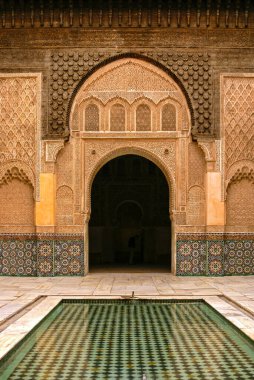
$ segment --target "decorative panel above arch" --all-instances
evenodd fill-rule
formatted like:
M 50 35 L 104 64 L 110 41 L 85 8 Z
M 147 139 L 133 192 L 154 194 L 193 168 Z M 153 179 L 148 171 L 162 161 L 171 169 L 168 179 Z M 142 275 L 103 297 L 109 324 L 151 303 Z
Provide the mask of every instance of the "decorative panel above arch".
M 159 50 L 155 49 L 153 51 L 144 49 L 139 53 L 120 53 L 112 49 L 106 49 L 94 50 L 80 49 L 74 52 L 62 51 L 52 53 L 51 58 L 51 65 L 50 86 L 52 97 L 49 108 L 49 122 L 48 129 L 43 132 L 48 136 L 57 136 L 68 137 L 72 121 L 71 114 L 72 107 L 78 93 L 85 83 L 101 70 L 124 59 L 135 59 L 141 63 L 150 65 L 153 69 L 162 72 L 168 80 L 176 84 L 181 91 L 187 103 L 190 114 L 192 135 L 196 136 L 204 134 L 214 136 L 214 127 L 212 123 L 212 99 L 213 95 L 212 88 L 212 72 L 210 64 L 210 56 L 205 52 L 192 52 L 184 53 L 181 51 L 168 51 L 168 49 Z M 63 75 L 65 78 L 64 82 L 62 79 Z M 54 111 L 58 109 L 58 114 Z
M 125 129 L 126 121 L 125 108 L 122 104 L 118 103 L 114 104 L 113 104 L 110 109 L 110 130 L 113 131 L 124 131 Z
M 176 129 L 176 109 L 174 105 L 169 103 L 167 103 L 162 107 L 161 112 L 161 127 L 162 131 L 175 131 Z
M 170 116 L 164 112 L 163 120 L 164 127 L 160 126 L 157 130 L 167 132 L 191 128 L 190 114 L 187 102 L 184 94 L 176 82 L 168 75 L 164 71 L 152 64 L 139 59 L 131 58 L 123 58 L 102 67 L 95 72 L 86 80 L 77 93 L 72 106 L 70 122 L 75 124 L 76 107 L 83 107 L 84 104 L 89 104 L 93 99 L 101 105 L 102 109 L 110 107 L 109 114 L 109 119 L 110 126 L 105 130 L 110 131 L 157 131 L 153 127 L 152 113 L 154 109 L 158 114 L 157 120 L 161 123 L 160 112 L 161 102 L 170 102 Z M 90 119 L 86 121 L 86 130 L 92 131 L 92 129 L 87 127 L 91 124 Z M 126 126 L 126 117 L 130 121 L 130 125 Z M 179 125 L 177 129 L 176 123 L 178 119 Z M 105 111 L 104 121 L 107 117 Z M 87 105 L 86 111 L 91 106 Z M 128 112 L 134 114 L 128 116 Z M 176 113 L 181 114 L 177 117 Z M 102 131 L 103 127 L 98 129 Z M 167 121 L 167 128 L 165 125 Z
M 85 128 L 83 128 L 87 131 L 92 131 L 94 132 L 99 130 L 99 109 L 97 105 L 92 103 L 90 105 L 89 103 L 85 109 Z
M 109 100 L 115 97 L 119 97 L 126 100 L 130 104 L 140 98 L 145 97 L 151 100 L 156 104 L 163 99 L 170 95 L 177 100 L 182 102 L 184 97 L 177 84 L 165 73 L 160 69 L 153 65 L 142 60 L 130 58 L 124 58 L 108 64 L 99 69 L 92 75 L 86 81 L 78 93 L 78 97 L 84 98 L 92 96 L 96 97 L 101 100 L 104 104 Z
M 146 104 L 140 104 L 136 109 L 136 131 L 151 131 L 151 111 L 150 107 Z

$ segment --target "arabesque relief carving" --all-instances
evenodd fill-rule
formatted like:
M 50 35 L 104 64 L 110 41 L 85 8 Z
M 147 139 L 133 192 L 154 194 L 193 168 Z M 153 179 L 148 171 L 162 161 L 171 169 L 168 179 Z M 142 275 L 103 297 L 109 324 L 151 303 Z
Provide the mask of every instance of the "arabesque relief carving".
M 0 185 L 6 183 L 10 182 L 12 179 L 16 178 L 23 182 L 30 184 L 34 187 L 35 187 L 35 178 L 33 170 L 27 165 L 25 163 L 18 161 L 12 161 L 1 165 L 0 168 Z
M 90 199 L 91 187 L 96 174 L 102 166 L 112 159 L 120 155 L 131 154 L 140 155 L 154 162 L 163 172 L 169 184 L 170 199 L 169 212 L 173 216 L 177 212 L 180 217 L 174 218 L 177 223 L 186 224 L 186 217 L 188 158 L 187 147 L 190 139 L 188 132 L 191 128 L 191 117 L 186 100 L 178 84 L 163 71 L 150 63 L 134 58 L 124 58 L 118 61 L 112 62 L 95 72 L 83 85 L 79 90 L 72 106 L 70 122 L 73 127 L 69 144 L 73 149 L 75 162 L 74 167 L 74 207 L 76 215 L 75 220 L 79 220 L 77 215 L 82 213 L 85 220 L 89 220 L 91 210 Z M 64 150 L 58 155 L 57 166 L 61 170 L 60 160 L 64 155 Z M 179 173 L 176 172 L 177 156 L 181 158 L 178 163 Z M 82 183 L 83 189 L 78 185 Z M 166 113 L 163 117 L 163 109 Z M 178 193 L 176 188 L 181 189 Z
M 73 192 L 71 188 L 63 185 L 64 186 L 60 186 L 57 190 L 56 197 L 56 224 L 58 225 L 62 225 L 66 226 L 74 224 L 73 223 Z
M 45 161 L 48 162 L 56 162 L 57 155 L 59 152 L 64 146 L 64 141 L 62 140 L 49 140 L 44 142 L 46 146 L 45 145 L 46 154 Z
M 202 150 L 204 154 L 206 162 L 215 162 L 216 160 L 216 151 L 215 142 L 213 141 L 206 141 L 199 139 L 198 140 L 198 144 Z
M 174 76 L 173 80 L 179 83 L 185 91 L 190 100 L 188 104 L 191 111 L 192 123 L 192 133 L 195 135 L 202 134 L 209 135 L 213 134 L 213 128 L 211 120 L 212 108 L 212 74 L 209 62 L 209 55 L 205 53 L 173 53 L 164 51 L 160 52 L 142 51 L 144 59 L 148 59 L 152 61 L 157 62 L 167 71 Z M 68 53 L 64 51 L 52 54 L 51 59 L 50 94 L 49 126 L 48 135 L 67 137 L 69 134 L 69 114 L 71 103 L 71 99 L 76 95 L 80 81 L 94 69 L 98 65 L 110 58 L 112 59 L 115 55 L 115 51 L 79 51 Z M 155 92 L 149 96 L 155 97 L 155 101 L 161 99 L 160 93 Z M 136 67 L 133 77 L 142 80 L 142 76 L 138 75 Z M 138 58 L 142 57 L 138 52 L 133 54 L 125 53 Z M 125 57 L 124 51 L 115 58 L 121 58 Z M 129 93 L 129 97 L 138 95 Z M 116 80 L 120 78 L 116 75 Z
M 19 169 L 17 166 L 13 166 L 12 168 L 6 170 L 5 174 L 1 177 L 0 182 L 0 186 L 11 182 L 13 179 L 17 179 L 22 182 L 25 183 L 32 185 L 32 183 L 31 181 L 23 169 Z
M 235 182 L 239 181 L 244 178 L 249 179 L 252 183 L 254 180 L 254 161 L 246 160 L 242 160 L 234 163 L 230 168 L 227 173 L 226 183 L 225 184 L 226 188 L 227 188 L 229 184 Z
M 253 126 L 254 122 L 254 116 L 253 112 L 254 106 L 254 74 L 223 74 L 221 77 L 222 105 L 222 119 L 224 131 L 225 159 L 225 168 L 226 173 L 232 165 L 237 161 L 244 160 L 254 160 L 254 151 L 253 146 L 254 134 L 254 130 Z
M 187 214 L 187 224 L 190 225 L 205 225 L 205 193 L 204 189 L 199 186 L 193 186 L 189 189 L 188 193 Z
M 34 225 L 34 205 L 33 188 L 28 178 L 24 172 L 20 171 L 15 167 L 11 170 L 7 171 L 5 176 L 2 179 L 0 183 L 0 220 L 1 230 L 3 226 L 11 226 L 8 232 L 13 231 L 13 226 L 20 226 L 18 232 L 20 232 L 20 229 L 29 226 L 31 232 Z
M 238 226 L 254 226 L 254 201 L 253 203 L 254 195 L 254 180 L 253 171 L 246 172 L 248 170 L 242 170 L 244 171 L 237 172 L 231 181 L 227 189 L 226 206 L 227 207 L 226 220 L 227 225 Z
M 235 74 L 225 74 L 221 75 L 221 107 L 222 105 L 221 115 L 223 127 L 224 143 L 223 149 L 224 155 L 223 171 L 225 196 L 227 199 L 227 223 L 240 223 L 241 225 L 248 224 L 249 217 L 246 209 L 246 214 L 240 222 L 236 214 L 242 215 L 241 210 L 238 210 L 239 204 L 241 204 L 241 191 L 243 200 L 246 194 L 246 201 L 249 199 L 246 192 L 250 185 L 250 192 L 253 186 L 252 181 L 254 162 L 254 148 L 253 144 L 254 138 L 254 116 L 253 112 L 254 104 L 254 74 L 248 73 L 245 74 L 237 73 Z M 244 181 L 240 180 L 249 178 L 249 182 Z M 246 183 L 246 188 L 245 190 L 242 183 Z M 236 181 L 240 183 L 230 186 Z M 236 203 L 229 201 L 233 199 Z M 235 213 L 235 217 L 231 215 Z M 243 211 L 245 206 L 243 204 Z
M 71 140 L 70 142 L 66 143 L 63 150 L 62 148 L 57 156 L 56 167 L 55 169 L 56 173 L 56 178 L 57 188 L 64 185 L 69 186 L 71 189 L 73 186 L 73 176 L 74 164 L 73 159 L 74 155 L 73 148 L 73 143 Z
M 204 188 L 205 183 L 206 163 L 203 151 L 202 150 L 199 145 L 195 142 L 190 142 L 188 148 L 188 187 L 191 187 L 196 185 L 200 186 Z
M 0 161 L 1 167 L 6 164 L 11 166 L 24 165 L 28 171 L 34 173 L 29 175 L 30 180 L 35 188 L 37 200 L 39 197 L 39 188 L 40 154 L 40 134 L 41 122 L 40 118 L 41 100 L 40 90 L 41 84 L 41 74 L 31 73 L 18 73 L 16 74 L 0 74 L 0 122 L 1 126 L 0 145 Z

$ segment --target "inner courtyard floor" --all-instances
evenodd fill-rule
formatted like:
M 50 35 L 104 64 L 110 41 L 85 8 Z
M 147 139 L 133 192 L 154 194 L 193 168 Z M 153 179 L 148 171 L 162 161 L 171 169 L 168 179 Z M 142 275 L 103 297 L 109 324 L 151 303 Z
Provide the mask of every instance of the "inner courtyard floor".
M 37 278 L 5 277 L 0 277 L 0 359 L 38 323 L 64 298 L 124 298 L 129 297 L 175 299 L 203 299 L 212 306 L 252 339 L 254 340 L 254 276 L 210 277 L 177 277 L 171 274 L 163 273 L 116 273 L 100 272 L 98 273 L 91 273 L 84 277 L 41 277 Z

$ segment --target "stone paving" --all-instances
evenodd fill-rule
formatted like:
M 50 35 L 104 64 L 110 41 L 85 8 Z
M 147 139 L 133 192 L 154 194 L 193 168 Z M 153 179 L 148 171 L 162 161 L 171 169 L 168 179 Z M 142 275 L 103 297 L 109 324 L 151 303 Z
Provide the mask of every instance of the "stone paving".
M 254 276 L 236 277 L 177 277 L 170 274 L 160 273 L 94 273 L 83 277 L 67 277 L 41 278 L 0 277 L 0 321 L 3 314 L 10 310 L 18 309 L 38 296 L 44 295 L 47 296 L 75 295 L 86 296 L 112 296 L 131 295 L 133 290 L 138 296 L 207 296 L 224 295 L 236 302 L 247 308 L 254 313 Z
M 135 296 L 149 298 L 186 298 L 203 299 L 211 305 L 250 337 L 254 340 L 254 276 L 238 277 L 177 277 L 170 274 L 160 273 L 92 273 L 84 277 L 25 278 L 17 277 L 0 277 L 0 326 L 7 321 L 24 308 L 37 300 L 41 296 L 45 297 L 40 302 L 12 321 L 0 332 L 0 358 L 4 356 L 8 351 L 42 319 L 47 315 L 50 310 L 60 302 L 62 298 L 101 298 L 131 296 L 133 291 Z

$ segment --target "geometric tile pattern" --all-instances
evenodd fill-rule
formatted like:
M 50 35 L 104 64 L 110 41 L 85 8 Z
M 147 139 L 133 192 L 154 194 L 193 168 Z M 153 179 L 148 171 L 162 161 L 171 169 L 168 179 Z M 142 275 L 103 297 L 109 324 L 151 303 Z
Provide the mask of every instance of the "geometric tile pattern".
M 0 271 L 1 275 L 12 276 L 36 276 L 36 260 L 37 262 L 36 245 L 34 239 L 30 236 L 25 239 L 21 237 L 13 237 L 9 239 L 5 237 L 0 240 Z
M 53 276 L 54 274 L 54 241 L 52 240 L 48 240 L 44 238 L 44 240 L 39 240 L 37 243 L 37 275 L 40 276 Z
M 208 273 L 207 274 L 212 276 L 219 275 L 223 275 L 224 273 L 224 241 L 222 240 L 208 240 L 207 243 L 207 269 Z
M 27 276 L 63 276 L 78 275 L 80 276 L 84 274 L 84 249 L 83 236 L 74 234 L 39 234 L 35 235 L 29 234 L 25 234 L 21 235 L 17 234 L 4 234 L 0 236 L 0 275 Z
M 8 374 L 10 380 L 58 379 L 116 379 L 158 379 L 185 380 L 189 379 L 202 380 L 214 379 L 233 380 L 252 380 L 254 364 L 254 344 L 238 333 L 236 328 L 232 326 L 203 302 L 148 302 L 142 301 L 126 302 L 98 301 L 64 303 L 60 305 L 14 354 L 8 358 L 4 365 L 0 366 L 0 377 Z
M 187 241 L 185 240 L 181 240 L 177 241 L 177 274 L 192 275 L 206 275 L 206 243 L 204 240 L 199 240 L 197 236 L 197 240 L 191 240 Z
M 58 240 L 54 242 L 54 270 L 55 276 L 60 275 L 60 276 L 67 275 L 79 275 L 83 274 L 84 258 L 84 247 L 83 240 L 76 241 L 70 240 Z
M 38 235 L 32 234 L 0 234 L 0 275 L 13 276 L 54 276 L 75 275 L 79 276 L 84 275 L 84 244 L 82 235 L 70 234 L 42 234 Z M 242 275 L 254 274 L 254 235 L 250 233 L 200 234 L 177 234 L 176 247 L 176 275 L 195 275 L 203 276 Z
M 210 276 L 233 275 L 243 275 L 254 274 L 254 235 L 250 233 L 249 234 L 237 233 L 220 233 L 200 234 L 177 234 L 176 251 L 176 256 L 177 266 L 176 264 L 177 275 L 205 275 Z
M 225 242 L 225 275 L 232 275 L 239 274 L 237 275 L 253 274 L 254 270 L 254 240 L 243 240 L 237 239 L 239 240 L 230 240 Z

